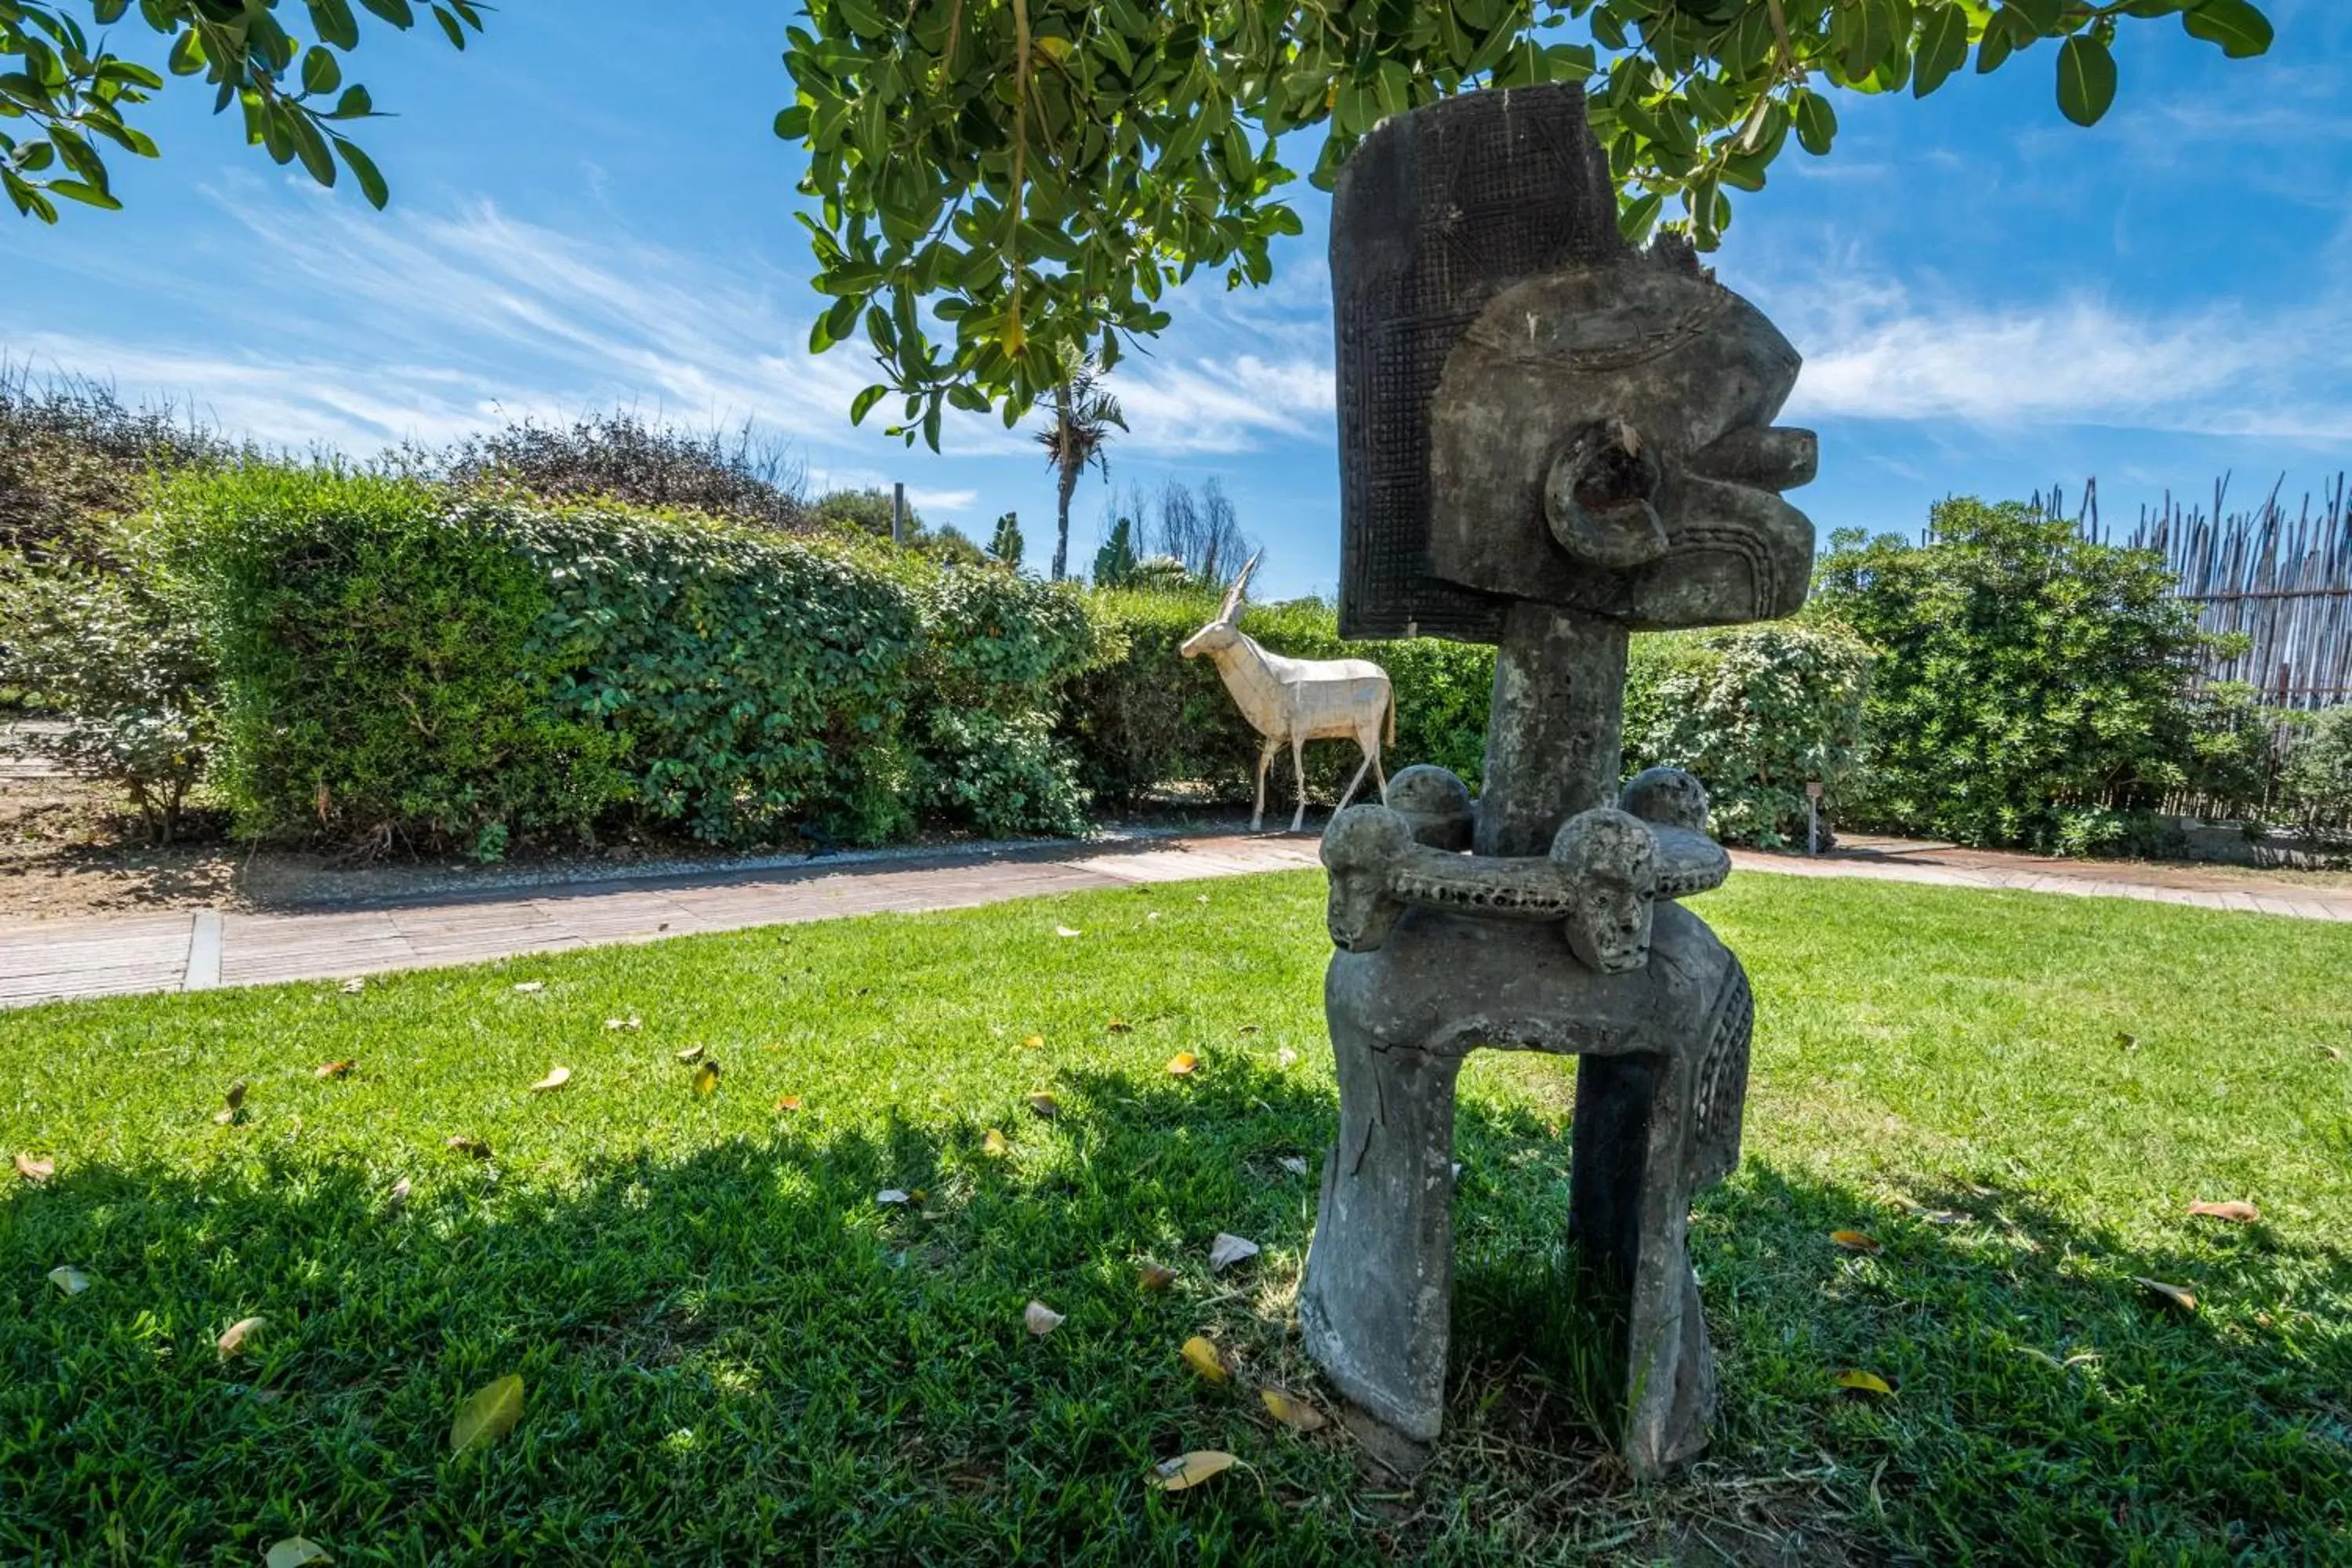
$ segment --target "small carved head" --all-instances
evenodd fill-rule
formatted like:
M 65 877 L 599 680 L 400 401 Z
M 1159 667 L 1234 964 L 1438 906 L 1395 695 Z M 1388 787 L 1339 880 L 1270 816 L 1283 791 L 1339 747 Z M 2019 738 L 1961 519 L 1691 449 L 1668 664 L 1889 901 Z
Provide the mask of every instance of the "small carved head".
M 1254 554 L 1228 590 L 1216 617 L 1186 640 L 1180 647 L 1180 654 L 1186 658 L 1214 654 L 1235 645 L 1242 638 L 1237 621 L 1244 600 L 1247 583 L 1259 556 Z
M 1390 892 L 1389 880 L 1392 868 L 1414 847 L 1413 833 L 1405 817 L 1383 806 L 1367 805 L 1337 813 L 1325 830 L 1319 853 L 1328 874 L 1328 928 L 1335 946 L 1352 952 L 1375 951 L 1386 942 L 1404 906 Z
M 1706 830 L 1710 800 L 1701 781 L 1683 769 L 1662 766 L 1644 770 L 1625 784 L 1620 801 L 1623 810 L 1647 822 L 1704 834 Z
M 1590 969 L 1607 974 L 1642 969 L 1648 957 L 1655 883 L 1655 845 L 1648 825 L 1625 812 L 1598 807 L 1572 817 L 1558 834 L 1549 857 L 1564 874 L 1571 889 L 1571 909 L 1567 925 L 1567 941 L 1573 955 Z
M 1440 766 L 1423 763 L 1402 768 L 1389 781 L 1385 804 L 1405 818 L 1417 842 L 1451 852 L 1469 849 L 1475 826 L 1475 809 L 1468 788 L 1457 775 Z

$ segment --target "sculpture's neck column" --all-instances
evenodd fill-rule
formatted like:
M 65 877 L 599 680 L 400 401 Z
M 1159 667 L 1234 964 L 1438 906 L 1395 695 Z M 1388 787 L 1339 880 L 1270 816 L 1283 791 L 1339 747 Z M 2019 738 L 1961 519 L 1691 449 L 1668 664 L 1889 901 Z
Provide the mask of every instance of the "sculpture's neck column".
M 1617 799 L 1622 768 L 1622 713 L 1630 634 L 1621 623 L 1523 600 L 1511 605 L 1497 658 L 1474 851 L 1486 856 L 1533 856 L 1547 853 L 1559 829 L 1572 816 Z

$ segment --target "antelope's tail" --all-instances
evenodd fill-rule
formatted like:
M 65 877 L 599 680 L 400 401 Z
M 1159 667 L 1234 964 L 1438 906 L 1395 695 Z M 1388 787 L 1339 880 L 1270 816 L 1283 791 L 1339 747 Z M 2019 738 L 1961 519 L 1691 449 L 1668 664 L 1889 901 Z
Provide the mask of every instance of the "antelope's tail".
M 1396 742 L 1396 702 L 1392 684 L 1387 692 L 1387 745 L 1392 749 Z

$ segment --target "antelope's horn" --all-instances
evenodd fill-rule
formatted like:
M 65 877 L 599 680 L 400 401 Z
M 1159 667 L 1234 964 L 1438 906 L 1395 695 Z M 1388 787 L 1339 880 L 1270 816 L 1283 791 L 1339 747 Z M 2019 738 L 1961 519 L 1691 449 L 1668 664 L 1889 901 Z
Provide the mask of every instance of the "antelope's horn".
M 1259 558 L 1258 553 L 1254 553 L 1236 578 L 1227 596 L 1224 611 L 1224 618 L 1231 618 L 1244 598 L 1248 581 Z

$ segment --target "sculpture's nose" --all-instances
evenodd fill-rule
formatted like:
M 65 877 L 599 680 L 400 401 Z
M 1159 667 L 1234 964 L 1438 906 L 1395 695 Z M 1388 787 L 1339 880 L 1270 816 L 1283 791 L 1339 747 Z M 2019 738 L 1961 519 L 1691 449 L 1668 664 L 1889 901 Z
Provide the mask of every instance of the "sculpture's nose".
M 1731 431 L 1690 457 L 1689 468 L 1703 476 L 1779 492 L 1810 484 L 1818 471 L 1818 438 L 1813 431 L 1780 426 L 1748 426 Z

